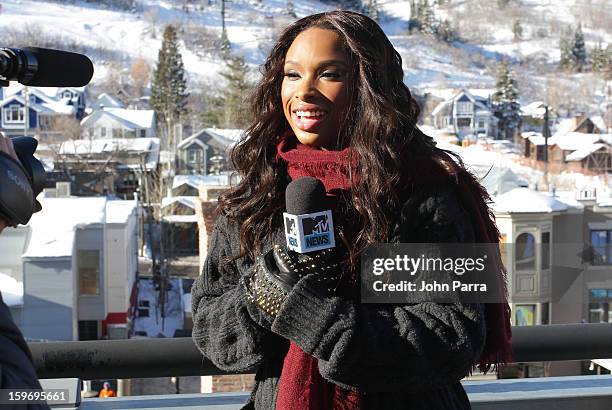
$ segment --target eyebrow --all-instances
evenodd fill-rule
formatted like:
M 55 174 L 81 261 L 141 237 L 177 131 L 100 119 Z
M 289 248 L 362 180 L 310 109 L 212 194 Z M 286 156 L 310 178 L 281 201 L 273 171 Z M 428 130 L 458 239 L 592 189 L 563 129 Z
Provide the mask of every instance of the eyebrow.
M 333 59 L 331 60 L 326 60 L 320 63 L 319 67 L 336 64 L 341 65 L 347 66 L 347 62 L 346 62 L 342 60 Z M 297 61 L 291 60 L 287 60 L 289 61 L 285 61 L 285 65 L 290 64 L 300 66 L 300 65 Z

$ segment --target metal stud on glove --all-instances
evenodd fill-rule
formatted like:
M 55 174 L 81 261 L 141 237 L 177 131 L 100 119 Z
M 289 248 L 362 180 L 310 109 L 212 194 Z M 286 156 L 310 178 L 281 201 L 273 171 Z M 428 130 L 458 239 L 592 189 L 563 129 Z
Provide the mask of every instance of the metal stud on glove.
M 338 273 L 338 263 L 333 261 L 335 257 L 334 251 L 330 249 L 317 252 L 312 255 L 298 253 L 286 250 L 284 246 L 274 245 L 273 249 L 258 257 L 255 264 L 253 275 L 249 278 L 242 278 L 248 300 L 270 315 L 275 317 L 294 285 L 302 278 L 311 275 L 314 281 L 315 291 L 322 296 L 332 295 L 337 287 L 340 277 Z

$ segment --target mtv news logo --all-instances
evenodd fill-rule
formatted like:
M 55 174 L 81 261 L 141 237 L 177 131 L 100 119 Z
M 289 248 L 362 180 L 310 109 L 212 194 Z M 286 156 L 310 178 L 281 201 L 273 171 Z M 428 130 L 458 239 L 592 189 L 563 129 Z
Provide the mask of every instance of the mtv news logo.
M 332 217 L 330 209 L 325 211 L 300 215 L 295 215 L 284 213 L 285 230 L 286 234 L 288 248 L 298 252 L 302 253 L 331 248 L 335 246 L 334 230 Z

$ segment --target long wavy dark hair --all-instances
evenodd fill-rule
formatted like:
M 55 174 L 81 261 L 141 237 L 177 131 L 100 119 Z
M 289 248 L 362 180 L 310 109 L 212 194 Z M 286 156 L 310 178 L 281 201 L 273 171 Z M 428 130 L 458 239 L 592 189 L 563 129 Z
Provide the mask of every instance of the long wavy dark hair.
M 287 51 L 298 34 L 307 29 L 315 27 L 336 31 L 343 42 L 352 67 L 349 77 L 349 89 L 350 103 L 346 120 L 338 137 L 336 150 L 351 146 L 358 157 L 357 173 L 361 176 L 351 189 L 350 198 L 346 201 L 359 222 L 360 229 L 352 239 L 353 250 L 360 249 L 367 244 L 386 241 L 399 207 L 398 186 L 405 170 L 399 153 L 406 149 L 427 155 L 448 169 L 457 166 L 443 151 L 436 148 L 433 140 L 419 131 L 416 125 L 420 110 L 404 81 L 401 57 L 377 23 L 364 15 L 349 11 L 333 11 L 308 16 L 293 23 L 283 31 L 262 68 L 263 77 L 248 99 L 255 119 L 246 131 L 247 137 L 235 146 L 230 157 L 234 167 L 242 178 L 240 183 L 219 197 L 219 211 L 240 224 L 241 255 L 253 259 L 262 249 L 264 239 L 272 233 L 285 207 L 284 191 L 288 182 L 285 164 L 276 161 L 277 146 L 282 136 L 290 133 L 291 129 L 284 115 L 280 91 L 284 72 L 284 62 Z

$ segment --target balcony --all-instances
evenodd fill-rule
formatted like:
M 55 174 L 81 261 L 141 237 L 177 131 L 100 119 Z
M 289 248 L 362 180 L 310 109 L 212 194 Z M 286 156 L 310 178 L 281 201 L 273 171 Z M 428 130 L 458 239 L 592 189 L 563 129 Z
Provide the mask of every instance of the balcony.
M 212 375 L 227 374 L 203 359 L 190 338 L 156 339 L 36 343 L 30 344 L 38 374 L 43 379 L 62 379 L 73 386 L 76 379 L 90 379 Z M 583 376 L 475 381 L 465 381 L 464 385 L 474 409 L 518 410 L 529 409 L 547 410 L 584 409 L 595 410 L 612 408 L 612 375 L 602 376 Z M 530 362 L 603 359 L 612 357 L 612 324 L 581 324 L 513 327 L 514 342 L 513 346 L 514 356 L 517 362 Z M 202 409 L 239 409 L 249 397 L 248 392 L 232 393 L 192 394 L 150 396 L 131 396 L 108 399 L 84 399 L 76 398 L 75 407 L 81 409 L 159 408 Z M 42 380 L 43 384 L 58 383 L 58 380 Z

